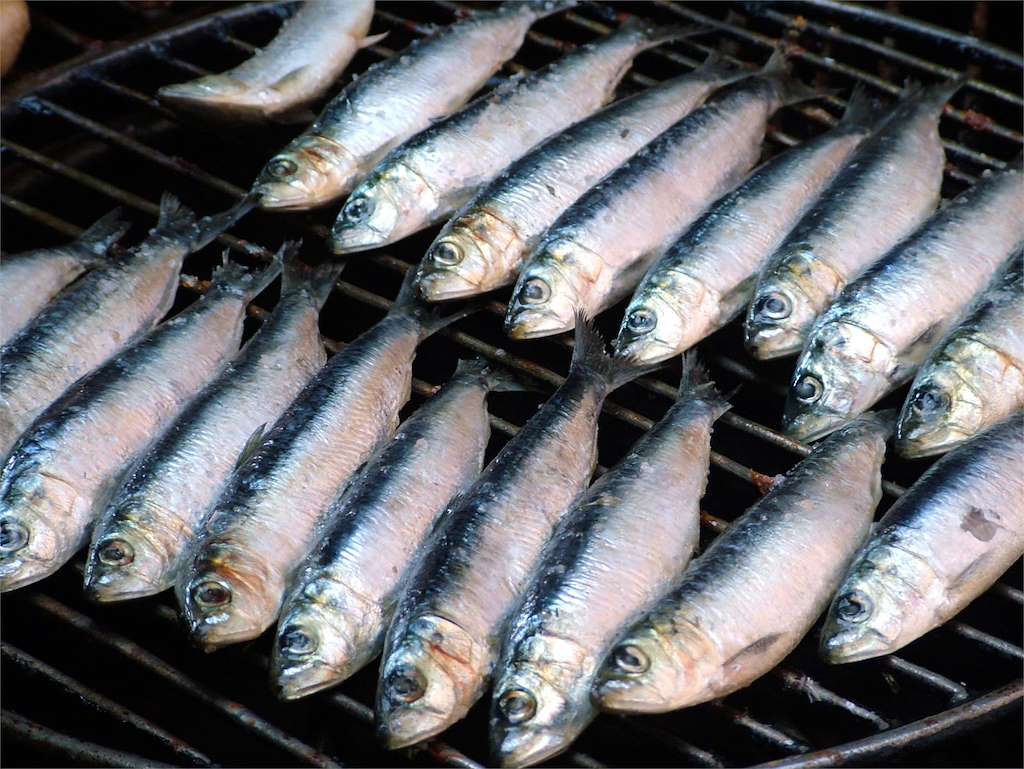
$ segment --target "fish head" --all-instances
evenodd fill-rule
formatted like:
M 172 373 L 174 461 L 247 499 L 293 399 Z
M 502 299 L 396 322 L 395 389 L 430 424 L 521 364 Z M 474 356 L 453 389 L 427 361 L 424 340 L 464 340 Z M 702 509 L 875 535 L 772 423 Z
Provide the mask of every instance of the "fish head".
M 432 302 L 463 298 L 487 292 L 506 284 L 519 266 L 518 259 L 515 265 L 508 265 L 509 253 L 522 254 L 518 236 L 513 228 L 486 211 L 475 210 L 459 216 L 444 229 L 428 250 L 419 268 L 418 281 L 422 297 Z
M 586 281 L 586 274 L 579 268 L 592 262 L 593 254 L 572 240 L 558 239 L 542 245 L 529 262 L 517 281 L 509 304 L 505 321 L 506 333 L 514 339 L 523 340 L 547 336 L 571 330 L 574 326 L 577 308 L 583 306 L 582 281 Z
M 884 534 L 860 556 L 851 568 L 832 602 L 822 628 L 820 650 L 823 658 L 834 665 L 872 658 L 893 652 L 928 630 L 932 623 L 937 623 L 934 608 L 942 605 L 945 597 L 943 584 L 924 560 L 899 547 L 890 546 Z
M 615 344 L 616 354 L 646 363 L 656 363 L 678 355 L 700 340 L 712 327 L 717 314 L 717 304 L 702 283 L 684 274 L 673 271 L 663 270 L 649 275 L 635 293 L 625 313 Z
M 26 476 L 8 479 L 0 493 L 0 592 L 10 591 L 36 582 L 50 575 L 66 562 L 81 545 L 83 534 L 72 522 L 85 512 L 77 507 L 85 504 L 69 484 L 52 476 L 29 472 Z
M 343 589 L 333 581 L 324 578 L 303 580 L 300 588 L 289 597 L 279 619 L 271 666 L 271 679 L 279 697 L 288 700 L 303 697 L 342 682 L 369 661 L 367 649 L 376 651 L 377 629 L 384 625 L 378 611 L 372 617 L 365 607 L 354 605 L 349 594 L 340 601 L 334 599 Z M 369 637 L 364 637 L 363 629 L 368 629 Z
M 383 246 L 400 239 L 431 223 L 431 214 L 438 204 L 433 191 L 420 176 L 401 163 L 389 163 L 371 174 L 353 190 L 332 227 L 330 246 L 335 254 L 363 251 Z
M 494 688 L 490 719 L 492 752 L 502 766 L 517 767 L 533 765 L 546 760 L 565 750 L 586 727 L 596 714 L 589 692 L 594 661 L 580 645 L 570 639 L 551 636 L 536 635 L 529 638 L 513 652 L 515 659 L 506 664 Z
M 715 657 L 708 642 L 694 630 L 692 639 L 679 638 L 673 644 L 651 624 L 641 624 L 615 645 L 602 665 L 594 682 L 592 697 L 602 709 L 625 712 L 658 713 L 679 708 L 696 701 L 706 689 L 705 661 Z M 687 628 L 681 627 L 678 634 L 684 633 Z
M 385 649 L 377 695 L 377 731 L 382 742 L 391 750 L 420 742 L 439 733 L 463 717 L 482 692 L 485 684 L 486 665 L 484 652 L 470 635 L 456 624 L 436 615 L 422 615 L 413 619 Z
M 183 618 L 195 643 L 208 652 L 226 645 L 255 639 L 275 620 L 278 611 L 281 589 L 261 567 L 259 557 L 248 557 L 243 564 L 233 557 L 230 546 L 206 541 L 203 554 L 194 560 L 176 587 Z
M 792 378 L 784 410 L 783 430 L 793 438 L 804 441 L 814 441 L 832 432 L 851 418 L 865 411 L 891 389 L 897 359 L 890 347 L 864 328 L 842 321 L 827 321 L 816 325 L 798 362 Z
M 980 431 L 986 423 L 985 399 L 977 387 L 981 382 L 978 367 L 965 368 L 954 359 L 944 355 L 936 360 L 919 374 L 903 406 L 896 432 L 896 447 L 900 454 L 909 458 L 920 458 L 944 452 Z
M 174 563 L 171 555 L 155 541 L 146 536 L 142 529 L 125 526 L 104 530 L 103 535 L 91 543 L 85 562 L 84 590 L 90 599 L 99 602 L 111 602 L 155 595 L 173 584 Z
M 251 193 L 263 209 L 290 210 L 304 210 L 327 204 L 344 194 L 360 169 L 358 162 L 340 144 L 320 135 L 308 133 L 297 138 L 268 162 L 256 180 Z

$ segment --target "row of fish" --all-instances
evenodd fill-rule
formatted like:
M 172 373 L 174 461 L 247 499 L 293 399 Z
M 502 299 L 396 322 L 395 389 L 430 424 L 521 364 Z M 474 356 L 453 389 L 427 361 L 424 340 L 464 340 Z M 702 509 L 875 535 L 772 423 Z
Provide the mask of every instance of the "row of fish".
M 832 434 L 694 561 L 713 423 L 729 406 L 688 357 L 677 402 L 619 464 L 588 487 L 596 462 L 597 417 L 607 394 L 651 368 L 634 358 L 610 357 L 589 322 L 577 317 L 573 362 L 563 385 L 483 469 L 489 430 L 486 394 L 524 386 L 493 365 L 463 361 L 449 383 L 399 427 L 398 412 L 409 397 L 412 359 L 419 341 L 448 322 L 418 299 L 411 272 L 387 316 L 326 362 L 315 319 L 340 267 L 304 268 L 289 247 L 256 276 L 226 263 L 203 299 L 111 357 L 44 409 L 12 449 L 0 477 L 0 586 L 7 591 L 36 580 L 64 564 L 91 534 L 85 589 L 100 602 L 152 595 L 173 585 L 194 638 L 208 649 L 253 638 L 278 621 L 272 676 L 281 696 L 295 698 L 341 682 L 383 652 L 377 710 L 381 737 L 393 748 L 427 739 L 461 718 L 494 681 L 492 723 L 495 752 L 507 766 L 536 763 L 566 748 L 600 709 L 653 713 L 697 704 L 743 687 L 778 664 L 804 636 L 835 594 L 823 633 L 823 653 L 837 663 L 896 650 L 957 613 L 1024 553 L 1024 490 L 1017 470 L 1024 442 L 1020 413 L 971 440 L 934 465 L 868 534 L 881 491 L 880 468 L 894 414 L 861 415 Z M 202 227 L 171 198 L 164 198 L 161 221 L 145 242 L 87 275 L 143 270 L 151 253 L 177 242 L 176 260 L 220 225 Z M 258 333 L 236 355 L 245 305 L 284 269 L 281 299 Z M 52 306 L 76 307 L 84 277 L 43 308 L 14 339 L 33 336 L 53 326 Z M 124 229 L 108 216 L 62 253 L 110 242 Z

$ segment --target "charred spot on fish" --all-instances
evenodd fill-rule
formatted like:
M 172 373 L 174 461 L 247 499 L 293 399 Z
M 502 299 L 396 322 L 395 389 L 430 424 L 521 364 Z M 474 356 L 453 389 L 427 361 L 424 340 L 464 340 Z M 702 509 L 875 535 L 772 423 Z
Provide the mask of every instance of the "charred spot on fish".
M 625 644 L 616 648 L 613 654 L 613 661 L 616 668 L 621 672 L 630 675 L 639 675 L 647 671 L 650 666 L 650 661 L 647 655 L 637 646 L 630 644 Z
M 969 533 L 980 541 L 987 542 L 994 538 L 1000 526 L 993 518 L 999 519 L 998 513 L 989 513 L 976 507 L 971 507 L 964 516 L 960 526 L 962 530 Z
M 762 319 L 775 320 L 781 320 L 789 317 L 792 311 L 792 303 L 787 295 L 779 292 L 771 292 L 759 298 L 755 307 L 755 315 Z
M 98 557 L 101 562 L 108 566 L 120 567 L 128 565 L 132 563 L 135 556 L 133 547 L 128 542 L 118 539 L 113 539 L 105 542 L 101 545 L 98 551 Z
M 342 216 L 345 222 L 350 223 L 356 223 L 363 220 L 372 213 L 374 206 L 372 199 L 363 196 L 357 196 L 349 199 L 346 203 L 342 211 Z
M 527 280 L 523 286 L 519 293 L 519 300 L 525 304 L 538 304 L 546 302 L 551 297 L 551 291 L 550 287 L 546 281 L 540 278 L 535 277 Z
M 280 178 L 290 176 L 296 173 L 298 169 L 298 165 L 293 160 L 286 158 L 276 158 L 269 163 L 267 168 L 271 175 Z
M 7 518 L 0 520 L 0 552 L 5 554 L 17 552 L 22 549 L 28 544 L 30 536 L 28 528 L 22 523 L 14 519 Z
M 463 260 L 464 256 L 462 249 L 454 243 L 449 241 L 442 241 L 435 246 L 432 252 L 431 257 L 434 262 L 446 266 L 451 266 L 459 264 Z
M 629 128 L 624 128 L 620 133 L 620 138 L 626 139 L 624 138 L 626 138 L 630 135 L 631 131 Z
M 747 657 L 755 657 L 761 655 L 772 647 L 782 636 L 782 634 L 770 634 L 755 641 L 730 658 L 726 663 L 726 666 L 732 665 Z
M 318 644 L 314 637 L 299 627 L 294 625 L 286 628 L 279 638 L 279 649 L 282 654 L 291 657 L 297 657 L 306 656 L 316 651 Z
M 195 603 L 201 607 L 206 608 L 213 608 L 223 606 L 229 604 L 232 598 L 232 593 L 229 587 L 219 582 L 211 580 L 207 580 L 199 583 L 194 586 L 192 590 L 192 597 Z
M 811 374 L 805 374 L 794 384 L 793 391 L 796 399 L 804 403 L 813 403 L 819 399 L 823 390 L 823 385 L 820 379 Z
M 388 677 L 386 689 L 388 698 L 392 701 L 407 704 L 417 701 L 425 694 L 427 683 L 422 673 L 412 666 L 404 665 L 396 668 Z
M 929 385 L 921 388 L 916 392 L 910 404 L 912 409 L 917 413 L 923 416 L 929 416 L 940 412 L 948 408 L 949 404 L 949 395 L 941 389 L 933 385 Z
M 528 691 L 521 689 L 511 689 L 502 694 L 498 701 L 498 707 L 502 715 L 507 722 L 514 725 L 523 723 L 533 718 L 536 713 L 537 705 L 535 697 Z
M 553 185 L 549 184 L 546 184 L 546 189 L 548 192 L 552 197 L 556 197 L 557 195 L 556 189 L 555 189 Z
M 849 623 L 859 623 L 871 616 L 874 608 L 873 603 L 869 596 L 860 591 L 854 590 L 839 597 L 836 606 L 837 616 L 842 620 Z
M 638 308 L 629 313 L 626 322 L 626 326 L 629 331 L 635 334 L 640 335 L 648 333 L 656 327 L 657 323 L 657 316 L 655 312 L 649 309 L 643 308 Z

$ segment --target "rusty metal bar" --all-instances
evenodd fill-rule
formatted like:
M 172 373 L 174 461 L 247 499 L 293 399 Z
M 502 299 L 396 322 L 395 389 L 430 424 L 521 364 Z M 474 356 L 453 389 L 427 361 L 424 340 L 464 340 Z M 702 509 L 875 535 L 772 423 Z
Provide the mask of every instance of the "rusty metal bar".
M 212 766 L 213 762 L 210 758 L 181 739 L 171 734 L 140 715 L 84 685 L 73 678 L 22 650 L 5 642 L 0 642 L 0 654 L 24 670 L 47 679 L 54 684 L 64 689 L 90 706 L 116 719 L 153 738 L 176 755 L 197 766 Z
M 952 702 L 959 702 L 965 700 L 970 696 L 966 687 L 926 668 L 916 665 L 897 655 L 892 654 L 882 658 L 882 663 L 893 670 L 933 688 L 939 689 L 947 694 Z

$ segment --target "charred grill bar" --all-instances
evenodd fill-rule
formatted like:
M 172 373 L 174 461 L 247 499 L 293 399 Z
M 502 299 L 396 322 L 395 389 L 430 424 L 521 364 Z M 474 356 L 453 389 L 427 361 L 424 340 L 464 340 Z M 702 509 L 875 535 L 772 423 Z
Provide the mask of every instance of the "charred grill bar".
M 188 647 L 169 602 L 157 600 L 99 609 L 80 596 L 81 569 L 72 564 L 51 580 L 3 598 L 4 732 L 8 743 L 83 763 L 192 765 L 276 763 L 480 766 L 487 763 L 485 717 L 479 708 L 441 739 L 392 755 L 373 744 L 371 702 L 376 670 L 366 670 L 338 689 L 289 705 L 275 702 L 266 687 L 266 640 L 207 658 Z M 159 85 L 229 67 L 271 38 L 288 4 L 233 6 L 59 71 L 50 71 L 4 103 L 3 170 L 4 250 L 12 252 L 79 234 L 83 223 L 118 203 L 144 220 L 155 217 L 159 192 L 169 188 L 202 213 L 225 209 L 242 197 L 261 164 L 297 130 L 215 132 L 180 120 L 151 96 Z M 963 615 L 899 655 L 833 669 L 816 660 L 813 633 L 785 664 L 744 692 L 697 708 L 656 718 L 602 717 L 561 760 L 581 767 L 636 762 L 718 766 L 761 763 L 802 768 L 872 760 L 964 729 L 1020 703 L 1024 693 L 1020 629 L 1024 593 L 1000 582 Z M 866 6 L 818 2 L 694 9 L 660 0 L 649 5 L 587 5 L 539 23 L 508 72 L 535 69 L 576 44 L 607 33 L 618 12 L 709 25 L 709 34 L 643 55 L 626 83 L 639 88 L 698 65 L 712 49 L 751 67 L 762 62 L 781 37 L 790 45 L 798 74 L 845 92 L 858 79 L 879 95 L 896 94 L 905 76 L 937 80 L 968 70 L 973 78 L 943 118 L 948 192 L 954 192 L 1021 151 L 1021 58 L 1016 54 L 959 32 Z M 734 518 L 807 448 L 773 430 L 789 365 L 747 365 L 733 324 L 700 346 L 721 385 L 745 384 L 715 436 L 707 508 Z M 478 355 L 502 363 L 550 388 L 560 383 L 567 358 L 566 339 L 512 344 L 499 331 L 504 304 L 492 301 L 485 311 L 458 324 L 427 344 L 417 363 L 414 392 L 425 397 L 452 370 L 456 357 Z M 381 253 L 353 257 L 324 313 L 322 325 L 334 351 L 363 330 L 389 305 L 400 275 L 423 254 L 430 236 L 415 236 Z M 242 261 L 263 262 L 285 238 L 305 235 L 307 255 L 321 257 L 332 211 L 306 216 L 253 215 L 186 263 L 186 272 L 207 275 L 223 246 Z M 642 380 L 610 399 L 602 421 L 601 460 L 615 462 L 675 397 L 673 371 Z M 466 10 L 454 2 L 407 5 L 379 4 L 374 30 L 392 29 L 390 37 L 361 54 L 350 69 L 357 72 Z M 772 123 L 769 151 L 794 144 L 834 123 L 846 100 L 833 95 L 824 104 L 784 110 Z M 533 405 L 522 400 L 497 407 L 491 421 L 498 443 L 516 431 Z M 923 470 L 921 465 L 891 460 L 886 464 L 886 505 Z M 183 278 L 177 308 L 208 287 L 204 280 Z M 702 516 L 705 540 L 727 528 L 728 521 L 709 511 Z

